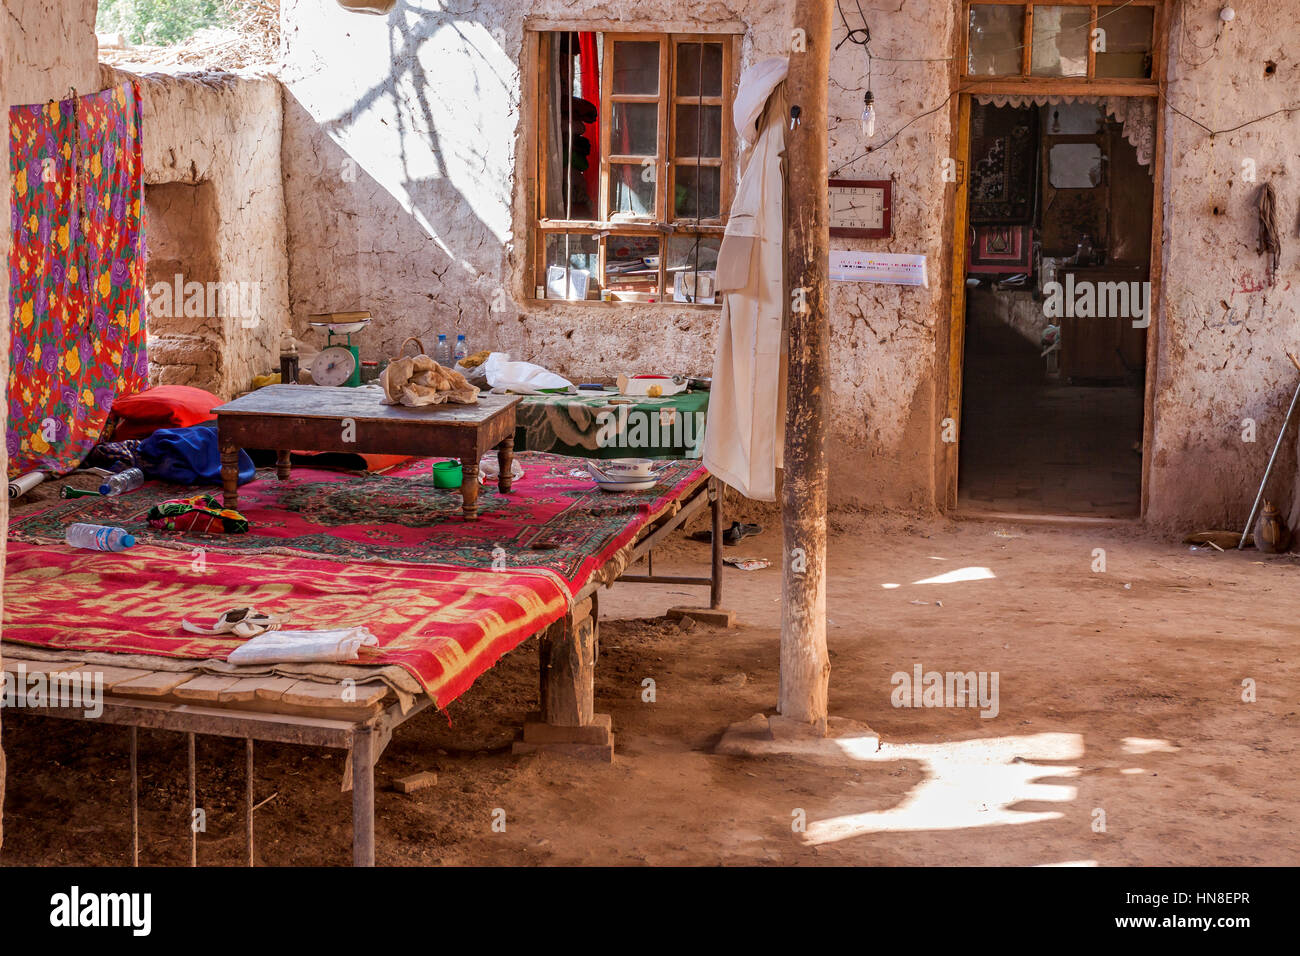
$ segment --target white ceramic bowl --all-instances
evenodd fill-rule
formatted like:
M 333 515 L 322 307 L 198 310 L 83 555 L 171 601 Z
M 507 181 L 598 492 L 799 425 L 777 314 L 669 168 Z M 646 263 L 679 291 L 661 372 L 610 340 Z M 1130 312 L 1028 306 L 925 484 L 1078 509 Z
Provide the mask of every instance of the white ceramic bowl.
M 598 467 L 603 473 L 611 478 L 630 480 L 647 477 L 651 475 L 655 462 L 649 459 L 618 459 L 600 463 Z

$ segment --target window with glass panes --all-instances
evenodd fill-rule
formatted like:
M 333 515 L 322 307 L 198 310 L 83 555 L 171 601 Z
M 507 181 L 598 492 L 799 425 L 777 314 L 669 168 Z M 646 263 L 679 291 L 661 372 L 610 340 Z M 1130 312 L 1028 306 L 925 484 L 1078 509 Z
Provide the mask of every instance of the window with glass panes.
M 966 76 L 973 78 L 1052 78 L 1097 81 L 1155 82 L 1156 33 L 1160 19 L 1162 0 L 1113 0 L 1107 4 L 1086 0 L 1057 0 L 1053 3 L 1026 3 L 1021 0 L 972 0 L 967 5 Z
M 718 301 L 714 285 L 716 261 L 733 189 L 731 97 L 733 89 L 734 37 L 730 35 L 626 34 L 555 31 L 539 33 L 537 209 L 534 282 L 542 298 L 714 304 Z

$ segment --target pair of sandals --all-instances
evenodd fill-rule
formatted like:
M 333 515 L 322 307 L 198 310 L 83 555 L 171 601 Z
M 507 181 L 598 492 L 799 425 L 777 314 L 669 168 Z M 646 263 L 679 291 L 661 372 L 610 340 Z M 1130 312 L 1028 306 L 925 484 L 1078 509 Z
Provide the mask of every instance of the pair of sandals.
M 187 632 L 206 635 L 231 634 L 241 638 L 251 638 L 270 631 L 279 630 L 287 618 L 281 615 L 274 615 L 260 612 L 253 608 L 244 607 L 232 609 L 222 613 L 210 627 L 195 624 L 186 619 L 181 622 Z
M 731 546 L 738 544 L 744 537 L 760 534 L 763 530 L 761 525 L 755 524 L 746 524 L 736 521 L 722 531 L 722 540 L 724 545 Z M 702 530 L 694 533 L 689 537 L 693 540 L 712 544 L 712 530 Z

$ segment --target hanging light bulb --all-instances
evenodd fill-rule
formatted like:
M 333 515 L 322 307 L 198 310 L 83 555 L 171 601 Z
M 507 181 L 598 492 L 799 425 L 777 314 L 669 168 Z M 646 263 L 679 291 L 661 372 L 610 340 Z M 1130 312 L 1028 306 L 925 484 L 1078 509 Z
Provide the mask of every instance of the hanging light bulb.
M 876 112 L 874 104 L 874 95 L 869 89 L 864 96 L 864 109 L 861 116 L 861 128 L 864 138 L 869 139 L 874 137 L 876 125 Z

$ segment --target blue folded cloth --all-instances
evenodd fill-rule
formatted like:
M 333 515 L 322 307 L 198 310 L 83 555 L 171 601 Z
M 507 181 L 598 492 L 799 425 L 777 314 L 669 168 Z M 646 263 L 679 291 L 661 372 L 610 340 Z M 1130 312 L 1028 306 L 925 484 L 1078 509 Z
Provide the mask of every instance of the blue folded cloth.
M 184 485 L 219 484 L 221 464 L 217 430 L 209 424 L 200 424 L 181 428 L 166 428 L 157 430 L 148 438 L 142 441 L 138 450 L 145 463 L 144 469 L 149 476 Z M 239 484 L 243 484 L 253 479 L 255 472 L 254 464 L 248 454 L 241 449 L 239 453 Z

